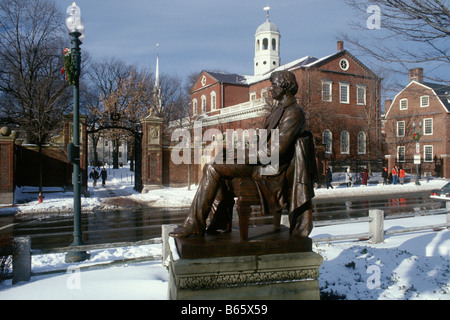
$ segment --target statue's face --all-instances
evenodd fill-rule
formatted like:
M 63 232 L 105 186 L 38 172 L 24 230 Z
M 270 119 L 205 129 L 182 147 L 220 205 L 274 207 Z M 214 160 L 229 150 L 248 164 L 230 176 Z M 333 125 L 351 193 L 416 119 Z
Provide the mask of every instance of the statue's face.
M 275 77 L 272 81 L 270 89 L 271 94 L 273 99 L 278 100 L 282 100 L 282 97 L 283 99 L 285 93 L 283 88 L 281 86 L 281 82 L 279 78 L 277 77 Z

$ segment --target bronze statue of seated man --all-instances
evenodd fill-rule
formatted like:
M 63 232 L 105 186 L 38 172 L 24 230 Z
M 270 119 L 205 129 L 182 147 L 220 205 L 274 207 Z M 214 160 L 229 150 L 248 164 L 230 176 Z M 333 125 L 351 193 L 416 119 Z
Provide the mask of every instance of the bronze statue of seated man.
M 270 91 L 273 98 L 279 103 L 265 120 L 265 128 L 267 132 L 267 145 L 270 153 L 272 141 L 272 129 L 278 130 L 278 169 L 268 174 L 267 166 L 259 162 L 255 164 L 238 164 L 214 163 L 205 165 L 203 175 L 183 226 L 170 235 L 182 238 L 191 236 L 204 235 L 207 229 L 207 220 L 210 215 L 214 215 L 213 223 L 215 219 L 226 221 L 231 218 L 231 211 L 234 204 L 230 181 L 236 178 L 249 178 L 255 181 L 264 213 L 280 213 L 284 205 L 288 203 L 290 226 L 290 236 L 296 238 L 306 238 L 312 230 L 312 218 L 311 201 L 314 196 L 313 185 L 314 181 L 317 177 L 317 170 L 315 160 L 314 145 L 311 134 L 305 130 L 305 115 L 303 109 L 297 104 L 295 96 L 298 90 L 298 86 L 294 73 L 287 71 L 272 72 L 270 79 L 271 83 Z M 208 231 L 212 231 L 219 226 L 209 226 Z

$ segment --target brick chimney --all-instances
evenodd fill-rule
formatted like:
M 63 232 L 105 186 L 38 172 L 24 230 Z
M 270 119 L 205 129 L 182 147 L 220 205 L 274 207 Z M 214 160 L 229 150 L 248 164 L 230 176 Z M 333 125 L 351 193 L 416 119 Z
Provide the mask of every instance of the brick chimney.
M 337 41 L 337 51 L 341 51 L 344 50 L 344 42 L 342 41 Z
M 413 69 L 410 69 L 409 72 L 409 82 L 415 80 L 420 83 L 423 83 L 423 68 L 417 68 Z

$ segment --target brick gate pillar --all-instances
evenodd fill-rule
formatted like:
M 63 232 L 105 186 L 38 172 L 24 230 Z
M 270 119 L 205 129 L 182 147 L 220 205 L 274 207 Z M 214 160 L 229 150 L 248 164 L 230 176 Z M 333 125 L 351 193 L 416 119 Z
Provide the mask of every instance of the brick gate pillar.
M 448 179 L 450 178 L 450 154 L 443 154 L 441 155 L 442 161 L 442 170 L 443 178 Z
M 15 186 L 14 179 L 14 141 L 17 136 L 16 132 L 12 132 L 8 127 L 2 127 L 0 130 L 0 204 L 14 204 L 14 190 Z
M 143 136 L 142 137 L 142 174 L 143 194 L 149 190 L 157 188 L 162 188 L 162 137 L 163 119 L 155 116 L 152 114 L 142 120 L 141 119 Z
M 385 155 L 385 157 L 387 160 L 387 167 L 388 173 L 390 173 L 392 169 L 395 165 L 396 160 L 396 156 L 394 155 Z

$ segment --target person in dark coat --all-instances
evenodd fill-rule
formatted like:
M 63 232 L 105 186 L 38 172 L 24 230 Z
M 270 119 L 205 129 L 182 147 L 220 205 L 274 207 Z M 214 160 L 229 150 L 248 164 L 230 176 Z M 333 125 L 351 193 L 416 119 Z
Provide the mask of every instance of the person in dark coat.
M 102 186 L 105 186 L 105 184 L 107 177 L 107 172 L 104 167 L 101 172 L 102 184 Z
M 98 178 L 99 178 L 99 173 L 94 169 L 96 168 L 92 168 L 92 170 L 89 175 L 90 178 L 93 179 L 93 186 L 96 186 Z
M 270 89 L 273 99 L 278 101 L 278 104 L 267 118 L 265 124 L 267 132 L 267 147 L 271 150 L 272 137 L 271 130 L 278 129 L 278 168 L 274 167 L 274 171 L 269 173 L 272 163 L 266 165 L 259 162 L 255 164 L 248 164 L 248 156 L 244 164 L 230 164 L 218 161 L 214 163 L 205 165 L 202 178 L 186 219 L 182 227 L 169 234 L 174 237 L 184 238 L 190 236 L 204 235 L 206 231 L 206 221 L 210 214 L 214 215 L 213 221 L 221 213 L 217 211 L 223 201 L 229 201 L 228 197 L 230 193 L 226 183 L 236 178 L 249 178 L 255 181 L 259 192 L 263 212 L 277 213 L 283 203 L 287 203 L 286 198 L 287 171 L 295 167 L 292 171 L 292 191 L 290 197 L 290 235 L 294 238 L 306 238 L 312 230 L 312 197 L 314 197 L 313 184 L 317 176 L 313 137 L 305 131 L 305 115 L 303 109 L 297 104 L 295 95 L 298 90 L 298 86 L 294 73 L 287 71 L 278 71 L 271 74 L 270 78 L 272 85 Z
M 387 185 L 388 183 L 388 172 L 386 167 L 383 167 L 382 174 L 383 181 L 383 185 Z
M 325 179 L 326 177 L 326 184 L 328 190 L 330 188 L 333 189 L 332 184 L 331 186 L 332 178 L 332 173 L 330 169 L 331 168 L 327 168 L 326 170 L 326 174 Z

